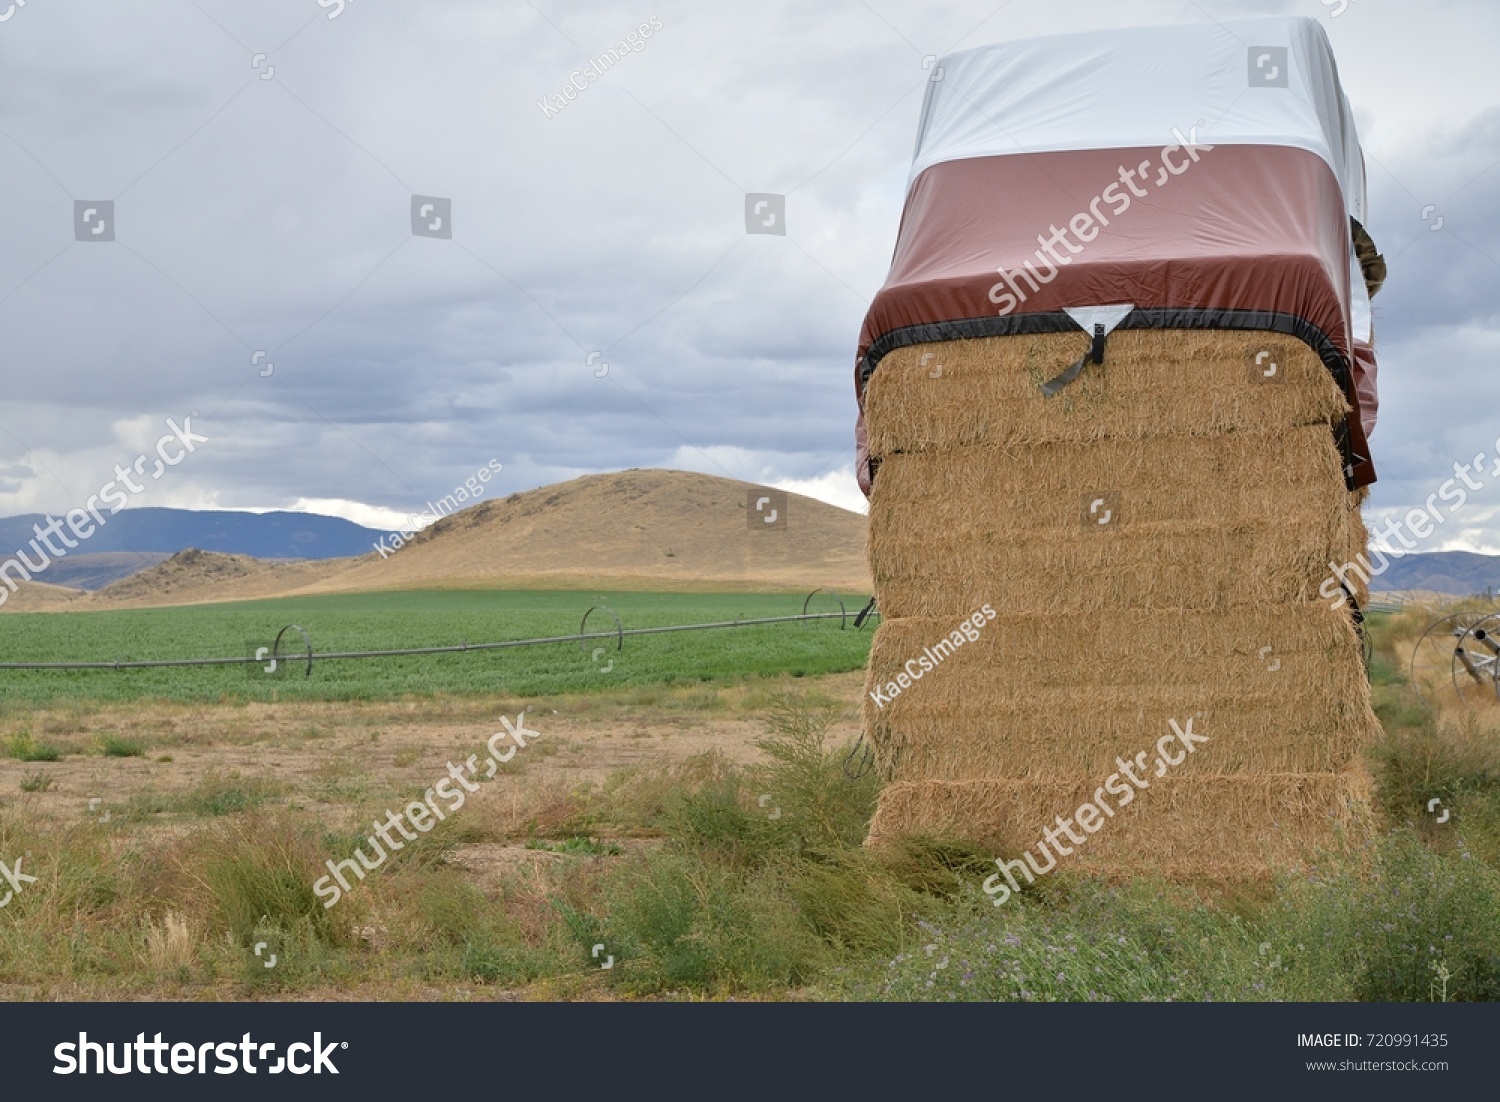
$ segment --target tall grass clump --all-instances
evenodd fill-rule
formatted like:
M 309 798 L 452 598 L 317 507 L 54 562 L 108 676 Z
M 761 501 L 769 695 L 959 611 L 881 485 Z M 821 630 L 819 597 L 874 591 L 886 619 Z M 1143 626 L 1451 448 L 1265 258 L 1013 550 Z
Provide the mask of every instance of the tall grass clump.
M 326 873 L 323 850 L 313 832 L 286 819 L 255 813 L 223 818 L 178 842 L 167 855 L 162 896 L 185 915 L 200 916 L 207 927 L 227 931 L 237 944 L 252 945 L 256 931 L 268 925 L 286 932 L 297 931 L 321 945 L 340 945 L 350 941 L 351 901 L 342 902 L 337 921 L 311 889 L 315 880 Z
M 502 900 L 495 900 L 475 886 L 461 869 L 430 867 L 409 871 L 398 886 L 395 880 L 385 886 L 393 900 L 391 942 L 421 953 L 425 959 L 424 974 L 431 978 L 451 978 L 510 987 L 521 986 L 558 969 L 557 955 L 530 943 Z
M 1395 818 L 1417 820 L 1426 815 L 1426 803 L 1433 798 L 1443 799 L 1450 808 L 1470 797 L 1500 792 L 1500 717 L 1486 717 L 1474 712 L 1464 712 L 1421 727 L 1389 733 L 1372 750 L 1381 805 Z

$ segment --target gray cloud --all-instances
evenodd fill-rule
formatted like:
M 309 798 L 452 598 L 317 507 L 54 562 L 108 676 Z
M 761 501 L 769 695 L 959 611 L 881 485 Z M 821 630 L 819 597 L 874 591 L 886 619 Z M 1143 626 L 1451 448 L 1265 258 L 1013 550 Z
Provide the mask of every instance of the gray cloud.
M 1362 0 L 1334 19 L 1331 4 L 1156 0 L 692 5 L 676 2 L 351 4 L 334 20 L 313 0 L 149 0 L 135 5 L 29 4 L 0 29 L 0 356 L 7 370 L 0 430 L 0 512 L 65 508 L 106 480 L 162 419 L 196 409 L 212 442 L 149 491 L 150 504 L 280 507 L 302 499 L 344 499 L 411 511 L 495 457 L 505 464 L 502 493 L 593 470 L 668 464 L 765 480 L 809 480 L 852 463 L 852 358 L 860 320 L 890 261 L 924 79 L 923 56 L 1000 39 L 1086 28 L 1294 11 L 1324 19 L 1367 139 L 1375 236 L 1392 261 L 1391 281 L 1378 302 L 1384 409 L 1375 441 L 1381 509 L 1421 499 L 1456 459 L 1494 444 L 1500 326 L 1500 93 L 1485 76 L 1500 12 L 1461 1 L 1425 5 L 1420 19 L 1389 0 Z M 654 16 L 663 27 L 553 117 L 536 106 L 599 53 Z M 786 193 L 787 237 L 744 234 L 745 191 Z M 73 241 L 74 199 L 114 200 L 116 241 Z M 452 198 L 452 240 L 412 236 L 411 194 Z M 1464 538 L 1500 546 L 1500 529 L 1486 516 Z M 1434 234 L 1418 214 L 1430 202 L 1446 220 Z

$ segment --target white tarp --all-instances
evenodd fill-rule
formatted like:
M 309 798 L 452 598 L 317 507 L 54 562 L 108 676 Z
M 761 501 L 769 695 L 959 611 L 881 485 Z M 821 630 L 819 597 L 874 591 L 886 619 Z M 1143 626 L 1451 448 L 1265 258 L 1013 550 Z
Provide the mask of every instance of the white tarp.
M 1320 23 L 1308 17 L 1270 17 L 1176 26 L 1095 31 L 1003 43 L 954 53 L 940 59 L 929 80 L 909 184 L 927 167 L 945 161 L 1019 153 L 1172 146 L 1196 126 L 1198 143 L 1289 146 L 1312 151 L 1327 162 L 1338 179 L 1348 214 L 1365 224 L 1365 173 L 1352 115 L 1339 83 L 1332 52 Z

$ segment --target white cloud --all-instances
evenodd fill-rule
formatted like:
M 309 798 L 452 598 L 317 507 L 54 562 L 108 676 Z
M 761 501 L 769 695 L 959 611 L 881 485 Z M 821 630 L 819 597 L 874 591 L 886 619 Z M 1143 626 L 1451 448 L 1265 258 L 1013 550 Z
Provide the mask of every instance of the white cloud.
M 774 487 L 803 495 L 844 509 L 863 514 L 868 513 L 868 502 L 859 488 L 852 465 L 809 479 L 777 479 L 771 483 Z
M 416 514 L 344 499 L 317 499 L 301 498 L 288 507 L 286 511 L 340 517 L 361 525 L 383 531 L 397 531 L 403 528 L 411 529 L 413 519 L 419 519 Z
M 863 514 L 867 513 L 867 503 L 855 479 L 852 462 L 832 471 L 801 478 L 780 473 L 787 466 L 784 457 L 773 452 L 759 452 L 730 445 L 712 445 L 705 447 L 678 447 L 667 465 L 673 469 L 688 470 L 731 478 L 794 492 L 844 509 Z

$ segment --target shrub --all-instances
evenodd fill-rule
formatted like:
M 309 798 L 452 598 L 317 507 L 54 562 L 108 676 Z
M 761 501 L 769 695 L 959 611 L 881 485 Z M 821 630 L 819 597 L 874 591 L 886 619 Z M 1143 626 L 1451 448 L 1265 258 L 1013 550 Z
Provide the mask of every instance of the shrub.
M 12 736 L 7 745 L 8 755 L 22 762 L 54 762 L 60 760 L 62 755 L 59 749 L 49 744 L 39 743 L 26 731 Z
M 861 853 L 795 862 L 786 870 L 787 892 L 805 926 L 833 949 L 852 954 L 889 954 L 908 940 L 912 919 L 935 909 L 930 898 L 921 895 L 888 874 L 875 859 Z
M 136 741 L 113 735 L 109 735 L 101 737 L 100 744 L 102 755 L 109 757 L 135 757 L 144 755 L 145 751 L 144 746 Z
M 607 886 L 608 917 L 601 940 L 622 967 L 612 974 L 627 988 L 642 992 L 681 987 L 727 991 L 781 988 L 805 983 L 821 962 L 822 948 L 787 899 L 773 869 L 744 876 L 710 865 L 693 855 L 663 851 L 624 862 Z
M 514 944 L 497 945 L 471 942 L 465 945 L 460 967 L 463 976 L 476 981 L 515 986 L 535 980 L 547 971 L 548 961 L 544 954 L 527 946 Z
M 970 842 L 908 835 L 879 850 L 877 857 L 886 873 L 914 891 L 944 897 L 959 897 L 971 893 L 974 885 L 981 882 L 995 871 L 994 855 Z
M 1270 997 L 1275 968 L 1259 952 L 1253 932 L 1236 917 L 1211 910 L 1205 904 L 1166 886 L 1142 882 L 1118 890 L 1090 881 L 1053 894 L 1052 905 L 1041 905 L 1025 896 L 998 908 L 972 900 L 966 907 L 956 907 L 946 923 L 919 922 L 920 940 L 891 959 L 881 971 L 854 981 L 850 992 L 857 997 L 917 1001 L 1147 1001 L 1255 1000 Z
M 1399 830 L 1378 840 L 1367 867 L 1349 864 L 1324 875 L 1288 885 L 1268 925 L 1268 935 L 1323 998 L 1351 997 L 1366 1001 L 1419 1001 L 1442 997 L 1461 1001 L 1500 1000 L 1500 872 L 1473 857 L 1461 844 L 1456 854 L 1434 853 L 1411 830 Z M 1439 969 L 1451 976 L 1445 983 L 1439 979 Z
M 768 814 L 774 814 L 774 808 L 767 810 L 760 807 L 756 796 L 745 788 L 743 777 L 731 770 L 695 790 L 679 790 L 666 797 L 659 824 L 669 837 L 688 848 L 712 853 L 718 863 L 730 865 L 748 865 L 762 863 L 781 843 L 780 834 Z
M 852 847 L 862 844 L 875 806 L 880 780 L 871 772 L 854 779 L 844 770 L 844 760 L 853 750 L 852 746 L 828 750 L 825 738 L 839 715 L 837 704 L 810 702 L 807 698 L 783 694 L 772 698 L 768 723 L 770 734 L 755 744 L 769 757 L 769 763 L 751 772 L 754 779 L 782 810 L 781 826 L 798 834 L 810 845 L 827 848 Z
M 274 798 L 279 792 L 279 786 L 268 780 L 260 778 L 243 778 L 236 770 L 226 774 L 211 772 L 204 775 L 194 787 L 174 801 L 181 810 L 188 813 L 214 817 L 248 811 Z

